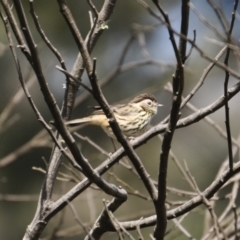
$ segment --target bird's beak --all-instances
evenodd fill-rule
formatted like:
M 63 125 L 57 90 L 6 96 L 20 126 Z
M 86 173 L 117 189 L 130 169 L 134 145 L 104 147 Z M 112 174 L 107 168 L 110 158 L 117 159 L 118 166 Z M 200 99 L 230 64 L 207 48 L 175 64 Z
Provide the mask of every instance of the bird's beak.
M 157 104 L 157 107 L 161 107 L 165 105 L 159 104 Z

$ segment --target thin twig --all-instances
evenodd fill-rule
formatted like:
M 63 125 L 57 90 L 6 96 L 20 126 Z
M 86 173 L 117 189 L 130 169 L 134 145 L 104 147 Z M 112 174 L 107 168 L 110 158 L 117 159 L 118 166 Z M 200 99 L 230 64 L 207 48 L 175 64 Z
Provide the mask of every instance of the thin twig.
M 226 127 L 228 148 L 229 160 L 229 167 L 231 171 L 233 168 L 233 160 L 232 147 L 230 123 L 229 108 L 227 100 L 225 103 L 225 116 L 226 120 L 225 121 Z M 232 31 L 234 26 L 235 19 L 235 15 L 238 5 L 238 0 L 235 0 L 233 9 L 232 18 L 229 30 L 227 34 L 227 39 L 229 44 L 231 40 Z M 224 96 L 227 97 L 228 91 L 228 85 L 230 73 L 227 71 L 225 71 L 224 93 Z M 228 65 L 229 58 L 230 54 L 230 50 L 228 47 L 224 63 L 227 67 Z
M 204 17 L 202 13 L 195 7 L 193 3 L 190 2 L 189 5 L 190 7 L 195 13 L 202 22 L 213 32 L 217 35 L 220 39 L 225 40 L 225 36 L 211 23 L 208 19 Z
M 218 239 L 220 239 L 220 230 L 223 235 L 225 240 L 226 240 L 226 238 L 225 234 L 223 230 L 213 209 L 211 205 L 207 199 L 202 193 L 198 187 L 198 186 L 194 178 L 191 174 L 187 165 L 185 161 L 185 168 L 190 180 L 191 180 L 194 186 L 193 190 L 195 190 L 199 195 L 201 197 L 204 204 L 207 208 L 212 218 L 214 225 L 214 229 L 216 233 Z
M 188 53 L 185 58 L 186 58 L 186 61 L 190 56 L 191 54 L 193 49 L 193 45 L 192 44 Z M 193 30 L 193 42 L 196 42 L 196 30 Z
M 215 129 L 223 138 L 227 139 L 227 133 L 214 121 L 209 117 L 207 115 L 204 119 L 207 123 Z M 194 112 L 198 112 L 199 111 L 192 103 L 188 102 L 187 101 L 186 105 L 190 110 Z M 239 143 L 236 139 L 232 137 L 231 142 L 239 148 L 240 148 L 240 144 Z M 170 92 L 172 92 L 172 89 L 170 83 L 169 83 L 163 88 Z M 185 100 L 189 95 L 185 98 L 184 97 L 182 102 L 186 102 Z
M 116 181 L 117 182 L 127 190 L 128 194 L 133 196 L 138 197 L 147 201 L 151 201 L 151 198 L 150 197 L 143 194 L 137 190 L 136 190 L 133 188 L 127 183 L 121 179 L 116 176 L 113 172 L 109 171 L 108 170 L 108 174 L 113 177 Z
M 232 208 L 234 216 L 234 229 L 235 227 L 234 231 L 235 229 L 235 235 L 234 233 L 235 237 L 235 240 L 239 240 L 238 231 L 238 215 L 236 210 L 236 206 L 237 205 L 233 204 Z
M 108 215 L 108 217 L 111 223 L 118 235 L 120 240 L 123 240 L 124 239 L 121 232 L 119 225 L 115 223 L 115 221 L 112 214 L 110 214 L 111 212 L 109 210 L 107 204 L 106 206 L 106 202 L 104 198 L 103 201 L 103 202 L 105 210 Z
M 61 72 L 62 72 L 68 77 L 70 77 L 70 81 L 72 78 L 75 82 L 75 84 L 77 83 L 85 89 L 90 93 L 92 94 L 93 93 L 91 88 L 90 88 L 86 85 L 80 81 L 80 80 L 75 77 L 70 73 L 58 66 L 56 66 L 56 70 L 57 69 Z
M 82 227 L 84 231 L 91 240 L 94 240 L 92 236 L 90 234 L 88 230 L 85 226 L 80 219 L 76 210 L 74 206 L 71 202 L 68 201 L 68 205 L 70 208 L 72 212 L 77 223 Z
M 47 37 L 41 26 L 39 22 L 38 17 L 34 9 L 34 7 L 33 0 L 29 0 L 30 6 L 30 12 L 33 18 L 36 28 L 38 31 L 43 40 L 56 57 L 61 65 L 62 68 L 66 71 L 67 71 L 67 68 L 64 60 L 59 51 L 53 45 Z M 67 78 L 68 80 L 68 77 Z
M 109 211 L 105 202 L 104 200 L 104 205 L 107 212 L 110 220 L 112 223 L 112 224 L 115 228 L 116 229 L 121 240 L 125 240 L 124 239 L 122 235 L 121 231 L 125 233 L 131 240 L 135 240 L 131 234 L 123 227 L 115 217 L 111 211 Z

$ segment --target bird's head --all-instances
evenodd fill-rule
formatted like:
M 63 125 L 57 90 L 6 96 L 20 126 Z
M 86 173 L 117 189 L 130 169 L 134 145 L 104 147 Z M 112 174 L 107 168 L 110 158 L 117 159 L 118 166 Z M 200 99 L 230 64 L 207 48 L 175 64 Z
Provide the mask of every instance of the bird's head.
M 147 93 L 143 93 L 135 97 L 130 103 L 137 103 L 147 112 L 153 115 L 157 114 L 158 107 L 162 107 L 164 105 L 157 103 L 157 102 L 155 97 L 151 94 Z

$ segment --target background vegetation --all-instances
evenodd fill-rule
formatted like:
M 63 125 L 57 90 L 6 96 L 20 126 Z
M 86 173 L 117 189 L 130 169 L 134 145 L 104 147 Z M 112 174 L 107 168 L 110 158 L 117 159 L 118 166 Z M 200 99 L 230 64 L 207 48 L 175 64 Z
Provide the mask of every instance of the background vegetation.
M 238 239 L 239 231 L 239 144 L 239 69 L 240 65 L 239 56 L 240 23 L 238 1 L 223 0 L 219 1 L 141 1 L 115 0 L 81 1 L 35 1 L 1 0 L 0 63 L 1 78 L 0 85 L 0 137 L 0 239 L 38 239 L 89 239 L 87 233 L 96 234 L 95 222 L 107 205 L 107 201 L 118 200 L 116 210 L 104 220 L 109 224 L 100 228 L 101 234 L 95 239 L 122 239 L 148 239 L 157 233 L 157 239 L 162 239 L 164 234 L 166 239 Z M 109 104 L 125 102 L 142 92 L 152 92 L 164 106 L 152 121 L 153 129 L 134 141 L 135 150 L 150 177 L 149 184 L 153 181 L 156 190 L 161 190 L 156 198 L 150 194 L 136 170 L 134 152 L 118 131 L 117 126 L 112 124 L 122 144 L 116 142 L 117 152 L 106 135 L 99 127 L 87 126 L 76 130 L 80 136 L 71 131 L 72 138 L 61 120 L 86 116 L 92 112 L 90 106 L 100 105 L 108 112 L 105 97 Z M 91 95 L 76 81 L 70 81 L 69 75 L 62 73 L 56 66 L 64 67 L 47 44 L 46 39 L 57 49 L 65 63 L 67 72 L 94 90 Z M 76 145 L 93 169 L 105 165 L 106 173 L 100 178 L 92 179 L 83 160 L 77 157 Z M 116 186 L 122 185 L 122 197 L 128 191 L 127 201 L 116 198 L 117 190 L 106 185 L 100 186 L 102 179 Z M 62 146 L 62 153 L 58 152 L 50 133 L 58 134 L 48 123 L 54 119 L 61 138 L 57 134 L 58 144 Z M 95 183 L 80 193 L 75 190 L 84 186 L 85 176 Z M 165 232 L 164 223 L 167 217 L 157 209 L 164 209 L 165 205 L 167 210 L 168 225 Z M 66 155 L 77 162 L 77 166 L 83 169 L 82 173 L 72 165 Z M 162 176 L 160 163 L 167 165 L 167 176 Z M 167 181 L 167 197 L 165 202 L 165 181 L 158 182 L 161 177 Z M 77 31 L 70 20 L 74 20 L 82 37 L 77 36 Z M 39 30 L 34 21 L 34 12 L 38 16 Z M 94 57 L 97 59 L 95 73 L 92 67 Z M 58 116 L 56 106 L 62 110 L 62 119 Z M 103 94 L 98 94 L 96 83 L 100 85 Z M 128 157 L 118 158 L 120 152 L 125 152 Z M 31 97 L 26 97 L 22 88 L 30 92 Z M 52 102 L 47 86 L 57 103 Z M 29 104 L 29 100 L 36 105 L 37 111 Z M 48 185 L 51 172 L 54 180 Z M 111 189 L 115 193 L 108 194 L 106 189 Z M 115 231 L 121 227 L 127 232 Z M 92 41 L 86 45 L 88 35 Z M 66 7 L 72 15 L 66 15 Z M 179 108 L 186 98 L 186 104 Z M 175 124 L 180 126 L 175 132 Z M 24 18 L 28 24 L 24 27 Z M 42 206 L 39 212 L 36 206 Z M 44 30 L 44 37 L 39 33 Z M 45 196 L 40 193 L 46 191 Z

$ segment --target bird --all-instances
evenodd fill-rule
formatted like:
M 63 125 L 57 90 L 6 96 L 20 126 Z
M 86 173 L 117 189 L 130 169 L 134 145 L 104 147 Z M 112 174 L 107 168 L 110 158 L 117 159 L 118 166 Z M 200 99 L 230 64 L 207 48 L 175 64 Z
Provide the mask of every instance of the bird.
M 136 96 L 129 102 L 125 104 L 111 105 L 110 107 L 119 126 L 121 130 L 126 137 L 133 138 L 137 137 L 143 134 L 147 129 L 149 125 L 151 120 L 158 112 L 158 108 L 164 105 L 157 103 L 156 98 L 152 94 L 148 93 L 143 93 Z M 70 127 L 74 127 L 84 123 L 87 124 L 100 126 L 112 140 L 115 136 L 110 126 L 107 118 L 103 111 L 100 107 L 95 107 L 96 110 L 89 116 L 72 120 L 65 122 L 66 125 Z

